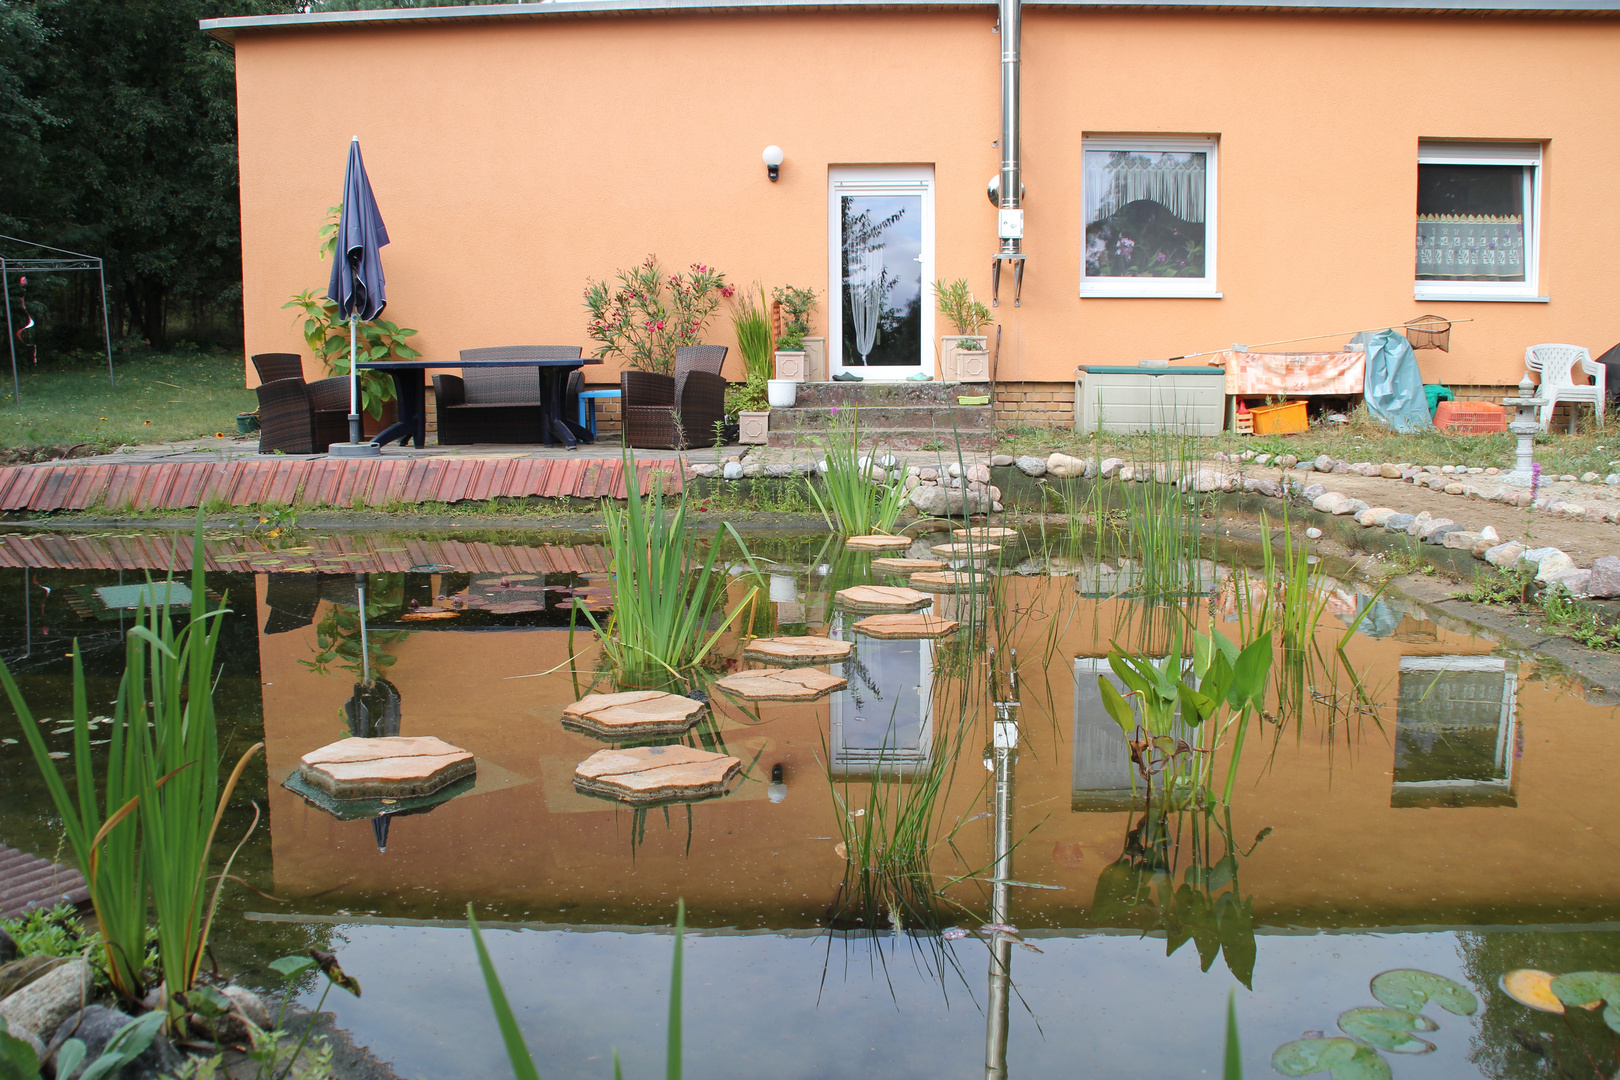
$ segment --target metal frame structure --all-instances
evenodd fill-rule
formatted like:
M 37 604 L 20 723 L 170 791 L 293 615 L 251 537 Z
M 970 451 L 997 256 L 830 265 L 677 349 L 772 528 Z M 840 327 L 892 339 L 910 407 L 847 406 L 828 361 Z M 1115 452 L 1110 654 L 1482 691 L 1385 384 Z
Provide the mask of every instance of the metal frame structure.
M 110 325 L 103 260 L 99 258 L 52 247 L 40 243 L 0 234 L 0 240 L 55 253 L 66 258 L 10 258 L 0 253 L 0 292 L 3 296 L 6 312 L 6 329 L 14 387 L 14 397 L 17 407 L 21 408 L 20 381 L 17 365 L 15 329 L 10 305 L 9 280 L 10 274 L 47 273 L 82 270 L 97 272 L 103 313 L 104 338 L 110 385 L 116 386 L 110 340 Z

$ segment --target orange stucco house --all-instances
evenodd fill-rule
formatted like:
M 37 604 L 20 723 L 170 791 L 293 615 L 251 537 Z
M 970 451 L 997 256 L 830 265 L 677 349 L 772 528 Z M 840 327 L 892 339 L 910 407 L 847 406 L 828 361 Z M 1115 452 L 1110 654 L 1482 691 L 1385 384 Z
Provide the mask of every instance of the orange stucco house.
M 1620 4 L 1617 0 L 1316 0 L 1297 2 L 1050 0 L 1022 8 L 1018 128 L 1012 173 L 1004 171 L 1002 4 L 779 0 L 564 0 L 552 2 L 208 20 L 202 28 L 236 48 L 247 352 L 298 350 L 302 343 L 285 299 L 326 282 L 315 232 L 339 194 L 348 140 L 358 134 L 393 244 L 386 250 L 390 318 L 416 328 L 427 358 L 492 344 L 588 342 L 583 287 L 655 252 L 671 270 L 702 261 L 741 283 L 810 285 L 823 297 L 814 319 L 831 367 L 887 378 L 937 369 L 944 322 L 934 313 L 929 281 L 962 277 L 988 302 L 997 252 L 1024 257 L 1017 307 L 1009 257 L 995 294 L 997 407 L 1005 418 L 1068 423 L 1077 364 L 1110 364 L 1402 322 L 1431 311 L 1458 321 L 1449 352 L 1420 352 L 1424 382 L 1445 382 L 1464 396 L 1495 396 L 1521 379 L 1525 346 L 1546 340 L 1586 345 L 1596 355 L 1620 340 L 1619 200 Z M 863 337 L 854 294 L 863 281 L 882 283 L 889 332 Z M 882 230 L 881 256 L 851 258 L 852 234 Z M 1022 199 L 989 200 L 987 180 L 1020 176 Z M 778 179 L 761 162 L 767 146 L 783 152 Z M 726 319 L 716 319 L 708 339 L 734 345 Z M 590 370 L 593 383 L 616 379 L 612 364 Z M 742 376 L 735 347 L 726 374 Z

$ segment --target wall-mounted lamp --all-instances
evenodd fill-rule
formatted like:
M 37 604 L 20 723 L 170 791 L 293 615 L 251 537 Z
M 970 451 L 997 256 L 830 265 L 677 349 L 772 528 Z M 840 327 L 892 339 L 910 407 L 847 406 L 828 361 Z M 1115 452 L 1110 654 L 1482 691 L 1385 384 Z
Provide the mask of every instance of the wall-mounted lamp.
M 773 182 L 777 181 L 779 177 L 779 170 L 784 160 L 784 153 L 780 147 L 775 145 L 770 145 L 762 152 L 762 160 L 767 167 L 769 179 Z

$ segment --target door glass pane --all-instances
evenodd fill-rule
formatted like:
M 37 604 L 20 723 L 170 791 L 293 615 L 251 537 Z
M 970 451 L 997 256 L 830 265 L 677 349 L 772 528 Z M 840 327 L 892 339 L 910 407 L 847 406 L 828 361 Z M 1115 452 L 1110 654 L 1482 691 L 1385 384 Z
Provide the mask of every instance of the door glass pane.
M 1420 164 L 1417 206 L 1416 280 L 1508 281 L 1526 281 L 1524 197 L 1526 170 L 1523 166 L 1434 164 Z
M 1128 150 L 1085 150 L 1083 186 L 1086 214 L 1085 276 L 1094 278 L 1127 277 L 1204 278 L 1205 274 L 1208 153 L 1199 152 L 1151 152 Z
M 842 364 L 846 367 L 921 367 L 922 241 L 922 196 L 845 195 L 840 198 L 842 258 Z

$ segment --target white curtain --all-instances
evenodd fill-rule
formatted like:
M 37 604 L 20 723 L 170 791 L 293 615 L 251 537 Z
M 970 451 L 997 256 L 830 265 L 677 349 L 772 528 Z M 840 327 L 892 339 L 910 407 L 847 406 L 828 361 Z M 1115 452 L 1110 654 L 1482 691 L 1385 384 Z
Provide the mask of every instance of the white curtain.
M 1083 155 L 1083 192 L 1087 224 L 1106 219 L 1130 203 L 1140 200 L 1157 202 L 1183 221 L 1198 223 L 1205 221 L 1207 155 L 1200 152 L 1151 152 L 1088 150 Z
M 851 312 L 856 334 L 856 343 L 863 365 L 875 343 L 882 303 L 882 283 L 884 271 L 884 259 L 882 249 L 878 248 L 852 255 L 849 275 Z

